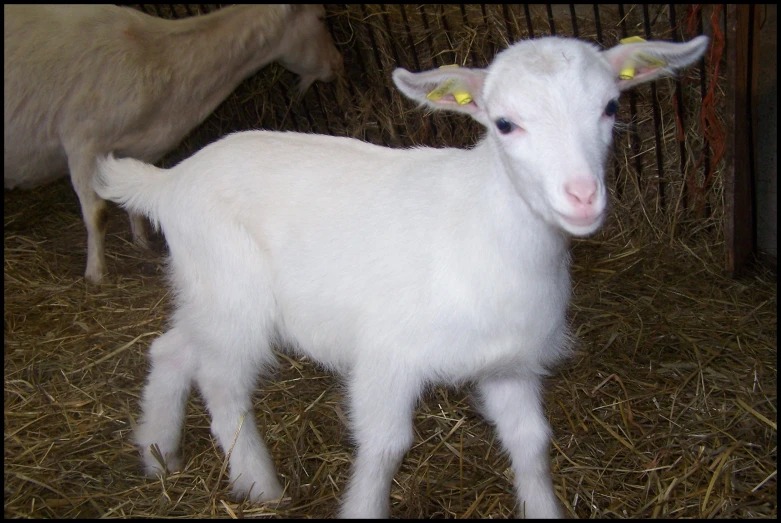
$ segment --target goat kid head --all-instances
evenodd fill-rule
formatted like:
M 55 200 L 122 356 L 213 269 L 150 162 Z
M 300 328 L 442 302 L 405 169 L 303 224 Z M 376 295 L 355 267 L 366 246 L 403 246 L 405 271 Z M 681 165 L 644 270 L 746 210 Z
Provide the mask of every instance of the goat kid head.
M 504 171 L 520 196 L 534 213 L 546 222 L 576 236 L 584 236 L 594 233 L 604 220 L 607 198 L 605 179 L 605 165 L 612 137 L 620 92 L 635 85 L 673 74 L 676 69 L 687 66 L 702 56 L 708 44 L 708 37 L 700 36 L 687 43 L 651 42 L 626 43 L 601 52 L 594 44 L 574 39 L 550 37 L 521 41 L 499 53 L 486 69 L 447 67 L 414 74 L 400 67 L 393 72 L 394 83 L 408 97 L 432 109 L 444 109 L 468 114 L 488 129 L 485 139 L 494 141 Z

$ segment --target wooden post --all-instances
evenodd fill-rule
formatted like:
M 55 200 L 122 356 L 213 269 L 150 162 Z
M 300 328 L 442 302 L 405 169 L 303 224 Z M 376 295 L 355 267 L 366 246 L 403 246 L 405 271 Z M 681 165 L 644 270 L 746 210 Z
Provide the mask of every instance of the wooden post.
M 756 162 L 754 141 L 755 135 L 756 104 L 752 103 L 757 89 L 759 46 L 759 13 L 757 4 L 728 4 L 726 12 L 726 108 L 725 121 L 727 129 L 727 142 L 724 177 L 725 204 L 724 227 L 726 250 L 725 270 L 730 277 L 738 276 L 754 252 L 756 243 L 756 226 L 753 208 L 753 170 Z

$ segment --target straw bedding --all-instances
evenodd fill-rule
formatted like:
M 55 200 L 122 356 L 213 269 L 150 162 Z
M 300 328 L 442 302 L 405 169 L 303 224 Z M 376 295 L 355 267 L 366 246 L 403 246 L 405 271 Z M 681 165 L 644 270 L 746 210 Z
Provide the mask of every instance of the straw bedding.
M 689 170 L 704 146 L 697 120 L 701 93 L 697 69 L 682 80 L 684 139 L 680 148 L 673 102 L 675 81 L 658 82 L 653 100 L 647 87 L 638 89 L 634 113 L 624 98 L 611 169 L 611 215 L 604 229 L 593 238 L 573 241 L 573 298 L 570 316 L 579 341 L 573 356 L 548 379 L 545 405 L 553 428 L 551 454 L 555 490 L 570 517 L 777 517 L 776 272 L 757 264 L 738 280 L 725 279 L 720 169 L 709 184 L 704 207 L 697 209 L 682 180 L 690 174 L 702 185 L 704 173 L 681 172 L 681 153 Z M 83 282 L 86 237 L 77 200 L 67 178 L 30 192 L 4 191 L 4 516 L 9 517 L 333 517 L 349 471 L 352 453 L 339 381 L 310 362 L 280 356 L 277 373 L 257 390 L 254 412 L 287 489 L 283 504 L 236 503 L 229 499 L 224 459 L 210 435 L 208 415 L 196 394 L 190 400 L 184 437 L 185 471 L 156 479 L 142 478 L 137 453 L 130 439 L 147 370 L 147 345 L 164 330 L 171 305 L 164 277 L 164 238 L 156 237 L 154 253 L 134 248 L 124 212 L 111 208 L 106 251 L 110 281 L 97 288 Z M 164 162 L 171 164 L 228 131 L 260 127 L 342 134 L 394 146 L 420 144 L 465 146 L 475 142 L 480 130 L 462 118 L 416 113 L 380 75 L 398 61 L 414 70 L 413 46 L 421 68 L 432 67 L 432 56 L 484 65 L 511 25 L 515 39 L 528 36 L 525 12 L 516 5 L 506 15 L 501 6 L 466 6 L 467 25 L 458 6 L 447 6 L 443 17 L 431 6 L 425 30 L 418 8 L 404 6 L 413 45 L 407 44 L 402 15 L 397 6 L 328 6 L 329 20 L 348 65 L 348 78 L 339 86 L 318 86 L 299 101 L 289 94 L 294 77 L 274 66 L 251 78 Z M 516 514 L 508 464 L 490 427 L 477 415 L 466 389 L 433 388 L 416 411 L 415 442 L 396 475 L 391 493 L 392 517 L 510 517 Z M 553 13 L 559 34 L 572 34 L 574 19 L 582 37 L 594 40 L 593 11 Z M 621 14 L 604 12 L 601 19 L 606 45 L 614 43 Z M 529 11 L 539 34 L 550 32 L 545 7 Z M 648 18 L 658 22 L 667 12 L 652 6 Z M 662 172 L 656 171 L 656 147 L 662 147 Z M 622 18 L 630 22 L 642 11 L 638 5 Z M 653 119 L 659 122 L 661 140 L 655 140 Z

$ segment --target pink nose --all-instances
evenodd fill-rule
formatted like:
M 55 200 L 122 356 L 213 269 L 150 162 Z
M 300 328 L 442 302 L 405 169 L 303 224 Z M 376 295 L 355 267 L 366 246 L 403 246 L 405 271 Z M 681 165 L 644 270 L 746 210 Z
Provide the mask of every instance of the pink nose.
M 597 190 L 597 186 L 596 181 L 591 177 L 586 178 L 580 178 L 567 182 L 564 187 L 565 193 L 568 200 L 575 208 L 590 207 L 595 201 Z

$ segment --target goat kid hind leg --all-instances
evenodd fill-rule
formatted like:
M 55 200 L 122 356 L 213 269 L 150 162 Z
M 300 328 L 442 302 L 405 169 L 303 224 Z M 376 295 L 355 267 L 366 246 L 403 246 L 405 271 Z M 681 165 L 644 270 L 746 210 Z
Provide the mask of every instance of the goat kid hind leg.
M 179 454 L 181 435 L 187 401 L 189 397 L 196 366 L 196 362 L 192 345 L 180 329 L 172 328 L 152 342 L 149 351 L 151 362 L 151 371 L 142 396 L 142 417 L 134 435 L 135 442 L 141 449 L 144 468 L 147 475 L 152 477 L 163 472 L 163 466 L 153 454 L 150 448 L 153 444 L 157 446 L 168 471 L 181 471 L 182 464 Z
M 229 456 L 229 474 L 234 499 L 241 500 L 248 496 L 250 501 L 257 502 L 281 499 L 283 489 L 278 480 L 272 458 L 261 438 L 257 428 L 252 397 L 262 362 L 252 357 L 253 351 L 242 352 L 234 349 L 246 345 L 247 341 L 228 338 L 222 341 L 221 347 L 208 347 L 204 345 L 199 352 L 198 368 L 196 372 L 196 381 L 211 417 L 211 429 L 225 456 Z M 258 351 L 253 353 L 259 356 L 270 351 Z M 233 351 L 218 350 L 229 346 Z
M 511 461 L 519 507 L 519 514 L 528 518 L 561 518 L 561 510 L 555 495 L 550 474 L 549 444 L 551 431 L 544 414 L 540 377 L 535 375 L 521 376 L 493 377 L 484 379 L 478 383 L 478 392 L 485 416 L 495 425 L 499 438 Z

